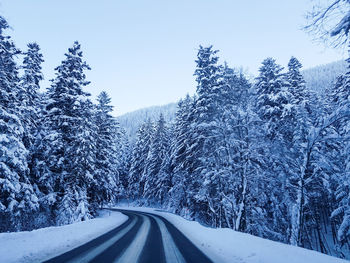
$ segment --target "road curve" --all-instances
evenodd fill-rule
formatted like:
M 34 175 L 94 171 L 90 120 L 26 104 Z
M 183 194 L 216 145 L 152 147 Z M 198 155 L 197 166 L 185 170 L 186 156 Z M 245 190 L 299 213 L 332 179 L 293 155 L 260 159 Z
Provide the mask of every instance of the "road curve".
M 207 263 L 212 262 L 209 258 L 192 243 L 188 238 L 166 219 L 160 216 L 144 212 L 118 209 L 110 209 L 121 212 L 128 216 L 128 220 L 121 225 L 102 235 L 76 248 L 65 253 L 50 259 L 44 262 L 51 263 L 96 262 L 110 263 L 108 262 L 127 263 L 131 263 L 135 262 L 142 263 L 193 263 L 197 262 L 202 263 Z

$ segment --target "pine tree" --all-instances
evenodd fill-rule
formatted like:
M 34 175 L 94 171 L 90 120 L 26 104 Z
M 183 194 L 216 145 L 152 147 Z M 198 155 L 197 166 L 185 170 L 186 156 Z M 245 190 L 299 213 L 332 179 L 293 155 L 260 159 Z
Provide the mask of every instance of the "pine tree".
M 198 96 L 193 113 L 193 120 L 191 124 L 191 144 L 186 154 L 189 159 L 188 173 L 192 178 L 192 182 L 193 192 L 195 192 L 192 211 L 199 217 L 206 221 L 214 226 L 220 225 L 220 211 L 221 207 L 220 198 L 220 193 L 222 189 L 222 179 L 216 171 L 219 156 L 216 151 L 219 142 L 223 139 L 218 136 L 217 132 L 219 125 L 219 121 L 222 111 L 220 106 L 223 98 L 222 79 L 222 67 L 218 65 L 217 50 L 213 50 L 212 46 L 206 47 L 200 46 L 197 56 L 197 66 L 195 73 L 197 84 L 197 92 Z
M 292 95 L 287 88 L 288 84 L 283 73 L 281 72 L 283 69 L 280 65 L 276 64 L 275 60 L 271 58 L 267 58 L 262 63 L 262 65 L 259 70 L 260 73 L 257 79 L 256 87 L 258 96 L 257 101 L 257 106 L 259 117 L 266 123 L 265 126 L 268 138 L 273 139 L 279 136 L 289 136 L 289 134 L 285 134 L 285 131 L 281 130 L 285 127 L 280 126 L 281 120 L 285 120 L 289 117 L 292 110 L 292 106 L 289 102 Z
M 97 128 L 93 120 L 94 114 L 94 106 L 90 100 L 85 97 L 89 94 L 77 98 L 75 105 L 80 114 L 76 121 L 72 136 L 71 135 L 72 140 L 70 145 L 66 149 L 66 155 L 69 162 L 70 172 L 65 181 L 66 184 L 71 185 L 74 192 L 74 200 L 76 203 L 74 221 L 86 220 L 96 214 L 96 207 L 92 206 L 88 203 L 88 198 L 91 199 L 90 197 L 91 193 L 94 189 L 93 185 L 98 184 L 100 178 L 96 176 L 96 163 L 97 146 L 96 148 Z
M 43 75 L 41 71 L 41 65 L 44 61 L 38 44 L 34 43 L 28 43 L 28 49 L 24 54 L 22 69 L 24 70 L 24 73 L 20 80 L 21 90 L 19 96 L 23 106 L 21 109 L 22 113 L 25 135 L 23 140 L 24 144 L 29 151 L 28 162 L 30 182 L 32 183 L 39 198 L 42 196 L 36 188 L 35 159 L 37 154 L 41 154 L 36 147 L 35 143 L 36 139 L 38 141 L 41 137 L 40 133 L 41 127 L 42 100 L 42 96 L 39 92 L 40 88 L 40 81 L 43 80 Z
M 21 90 L 19 83 L 18 68 L 15 62 L 15 57 L 19 52 L 9 36 L 5 35 L 5 31 L 9 26 L 4 18 L 0 16 L 0 87 L 0 128 L 1 132 L 0 141 L 0 204 L 0 209 L 1 229 L 6 231 L 11 230 L 19 230 L 26 227 L 21 223 L 26 220 L 29 215 L 38 208 L 38 200 L 29 181 L 28 174 L 29 172 L 27 164 L 28 152 L 23 143 L 23 139 L 25 135 L 22 121 L 21 110 L 23 107 L 19 97 Z
M 32 146 L 37 131 L 40 107 L 40 96 L 39 92 L 40 86 L 40 81 L 44 79 L 41 70 L 41 64 L 44 62 L 42 54 L 40 52 L 40 46 L 36 43 L 29 43 L 27 52 L 24 53 L 25 56 L 23 62 L 23 67 L 24 73 L 21 79 L 22 94 L 20 94 L 20 98 L 23 104 L 23 121 L 25 125 L 26 130 L 27 138 L 25 138 L 25 144 L 28 149 Z
M 145 182 L 143 196 L 149 200 L 155 199 L 162 192 L 160 200 L 162 202 L 164 198 L 165 194 L 163 188 L 170 189 L 171 185 L 170 184 L 171 180 L 162 168 L 164 167 L 163 162 L 167 161 L 169 154 L 169 136 L 165 121 L 163 115 L 161 114 L 157 123 L 155 129 L 147 158 L 142 180 Z
M 145 123 L 142 124 L 138 132 L 137 140 L 133 150 L 131 161 L 131 165 L 129 173 L 129 177 L 128 194 L 130 198 L 136 200 L 142 197 L 144 190 L 145 181 L 144 173 L 146 165 L 146 161 L 149 153 L 154 131 L 154 125 L 149 118 Z
M 289 169 L 287 161 L 290 157 L 293 138 L 294 127 L 291 125 L 294 121 L 294 117 L 293 113 L 295 110 L 293 95 L 289 90 L 289 84 L 286 80 L 286 76 L 282 72 L 283 68 L 277 64 L 273 58 L 267 58 L 262 62 L 256 84 L 257 99 L 256 104 L 257 113 L 262 122 L 265 133 L 266 148 L 265 153 L 270 158 L 268 159 L 270 169 L 266 170 L 264 176 L 269 179 L 269 187 L 271 187 L 268 197 L 269 201 L 266 210 L 270 216 L 274 223 L 267 226 L 269 230 L 266 237 L 286 242 L 286 237 L 282 234 L 288 230 L 289 223 L 286 215 L 288 210 L 286 198 L 286 189 L 287 179 L 289 175 Z
M 57 218 L 57 224 L 72 222 L 81 218 L 85 218 L 90 213 L 88 209 L 84 210 L 86 214 L 78 217 L 74 216 L 77 208 L 82 201 L 76 198 L 76 192 L 85 192 L 89 184 L 94 181 L 92 173 L 91 161 L 94 157 L 94 128 L 91 122 L 93 116 L 91 111 L 92 105 L 88 98 L 89 94 L 83 91 L 83 88 L 89 84 L 83 71 L 90 68 L 82 59 L 82 53 L 79 42 L 75 42 L 72 48 L 65 54 L 66 58 L 56 69 L 56 77 L 52 82 L 52 84 L 47 93 L 48 102 L 46 103 L 45 129 L 48 133 L 41 139 L 43 140 L 41 148 L 45 155 L 42 160 L 35 161 L 40 165 L 35 170 L 42 172 L 38 176 L 38 185 L 41 192 L 50 199 L 51 208 L 59 215 Z M 66 219 L 61 219 L 64 214 Z
M 118 159 L 119 163 L 118 166 L 119 184 L 123 191 L 122 196 L 127 199 L 127 190 L 129 186 L 128 176 L 131 164 L 131 149 L 128 137 L 126 131 L 122 128 L 120 128 L 121 130 L 120 134 L 121 136 L 119 144 Z
M 301 63 L 299 62 L 297 58 L 293 57 L 292 56 L 288 63 L 288 71 L 286 75 L 287 81 L 289 84 L 289 90 L 293 95 L 294 100 L 295 98 L 295 103 L 299 105 L 303 103 L 304 101 L 304 105 L 307 101 L 308 97 L 308 93 L 306 89 L 305 81 L 300 71 L 302 67 Z
M 332 218 L 341 218 L 341 223 L 338 229 L 337 236 L 342 245 L 345 244 L 350 237 L 349 233 L 350 227 L 350 142 L 345 138 L 349 138 L 350 130 L 350 119 L 348 118 L 337 123 L 334 127 L 341 138 L 340 143 L 337 148 L 339 153 L 336 158 L 339 169 L 335 170 L 335 180 L 337 184 L 335 193 L 335 197 L 337 202 L 337 207 L 332 214 Z M 347 73 L 339 77 L 335 86 L 330 95 L 331 97 L 331 102 L 333 106 L 333 112 L 343 108 L 350 110 L 350 57 L 347 60 Z
M 293 127 L 293 133 L 291 145 L 290 158 L 286 160 L 288 167 L 289 176 L 288 180 L 289 190 L 288 202 L 290 207 L 289 210 L 289 215 L 291 223 L 290 227 L 291 231 L 289 239 L 290 244 L 300 246 L 302 241 L 302 235 L 303 223 L 305 219 L 303 213 L 304 213 L 307 196 L 306 195 L 306 170 L 310 169 L 309 165 L 307 162 L 307 136 L 311 126 L 310 115 L 308 109 L 310 105 L 308 93 L 306 89 L 305 82 L 300 71 L 302 64 L 293 56 L 288 63 L 288 71 L 286 75 L 287 82 L 289 83 L 288 89 L 293 96 L 290 103 L 293 104 L 294 111 L 291 113 L 292 117 L 290 121 L 290 128 Z
M 98 97 L 98 102 L 96 116 L 97 133 L 96 152 L 96 176 L 97 188 L 93 192 L 94 197 L 92 198 L 96 203 L 101 204 L 104 202 L 109 202 L 113 200 L 117 194 L 118 181 L 117 178 L 118 174 L 119 158 L 118 153 L 120 145 L 119 144 L 121 139 L 119 125 L 116 120 L 111 114 L 113 110 L 113 106 L 110 105 L 111 99 L 106 92 L 101 92 Z
M 174 138 L 171 147 L 171 153 L 169 161 L 169 169 L 172 176 L 172 187 L 169 192 L 171 196 L 169 199 L 169 206 L 176 212 L 189 218 L 188 212 L 191 205 L 190 203 L 194 198 L 191 194 L 190 181 L 190 177 L 187 171 L 187 152 L 190 146 L 190 134 L 191 114 L 193 110 L 195 99 L 187 95 L 184 100 L 180 100 L 176 114 L 176 118 L 174 128 Z
M 69 184 L 68 186 L 67 184 L 67 188 L 63 190 L 62 198 L 61 198 L 59 203 L 58 204 L 57 208 L 59 212 L 57 214 L 55 219 L 58 225 L 61 225 L 70 224 L 75 221 L 75 213 L 76 201 L 74 197 L 74 191 Z
M 250 178 L 250 164 L 251 146 L 249 141 L 253 140 L 249 137 L 251 130 L 249 121 L 251 117 L 248 110 L 249 106 L 249 93 L 250 85 L 243 75 L 230 68 L 225 63 L 223 79 L 224 78 L 222 111 L 220 126 L 218 130 L 222 139 L 220 143 L 217 147 L 220 148 L 218 162 L 218 172 L 223 177 L 222 184 L 221 200 L 222 204 L 222 213 L 221 217 L 226 219 L 221 224 L 239 231 L 246 230 L 247 210 L 249 206 L 248 200 L 250 184 L 253 178 Z

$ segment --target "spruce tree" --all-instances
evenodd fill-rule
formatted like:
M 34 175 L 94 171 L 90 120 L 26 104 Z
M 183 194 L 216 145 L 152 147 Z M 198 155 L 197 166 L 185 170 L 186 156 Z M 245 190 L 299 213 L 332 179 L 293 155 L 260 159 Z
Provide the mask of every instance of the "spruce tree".
M 281 241 L 286 242 L 286 237 L 282 234 L 288 230 L 289 221 L 286 215 L 288 211 L 288 205 L 286 192 L 287 179 L 289 175 L 289 169 L 287 161 L 290 157 L 293 138 L 294 127 L 292 125 L 294 118 L 293 112 L 295 111 L 293 95 L 289 90 L 289 86 L 285 74 L 282 73 L 283 68 L 279 65 L 272 58 L 268 58 L 263 61 L 259 71 L 259 76 L 257 77 L 255 86 L 257 95 L 256 106 L 258 115 L 262 122 L 263 128 L 265 132 L 264 140 L 266 144 L 265 154 L 269 157 L 268 163 L 270 168 L 265 171 L 264 177 L 268 178 L 269 182 L 267 186 L 269 188 L 268 193 L 268 205 L 265 209 L 275 223 L 268 226 L 269 232 L 266 237 Z
M 293 245 L 302 245 L 302 236 L 303 222 L 305 221 L 304 214 L 307 196 L 306 179 L 307 173 L 304 172 L 310 168 L 307 162 L 307 136 L 311 126 L 310 115 L 308 109 L 310 105 L 308 93 L 306 89 L 305 82 L 300 70 L 302 66 L 300 62 L 293 56 L 288 63 L 288 71 L 286 75 L 286 79 L 289 84 L 288 89 L 293 96 L 290 104 L 293 105 L 293 111 L 291 114 L 290 127 L 286 127 L 293 130 L 292 140 L 291 144 L 287 144 L 290 148 L 290 157 L 286 161 L 286 165 L 288 165 L 288 173 L 289 175 L 287 181 L 289 186 L 288 191 L 288 197 L 290 224 L 290 229 L 289 242 Z
M 74 195 L 75 208 L 74 215 L 74 221 L 86 220 L 90 218 L 94 215 L 96 215 L 96 207 L 90 205 L 89 200 L 91 201 L 92 190 L 94 190 L 93 186 L 101 179 L 96 177 L 96 160 L 97 146 L 96 148 L 97 128 L 93 120 L 94 114 L 94 106 L 90 100 L 85 97 L 89 94 L 77 98 L 75 105 L 80 114 L 76 120 L 74 130 L 72 130 L 71 138 L 72 140 L 70 144 L 66 149 L 66 157 L 69 161 L 70 173 L 65 179 L 65 183 L 72 186 L 72 188 Z
M 221 104 L 223 97 L 222 68 L 218 63 L 217 50 L 213 50 L 212 46 L 206 47 L 200 46 L 197 56 L 197 67 L 194 74 L 196 76 L 198 97 L 193 112 L 193 120 L 191 126 L 191 145 L 187 151 L 187 157 L 189 160 L 188 174 L 192 177 L 194 196 L 192 211 L 199 217 L 216 227 L 218 223 L 221 206 L 220 199 L 220 195 L 222 184 L 222 179 L 216 171 L 217 167 L 217 162 L 219 157 L 216 150 L 218 145 L 217 143 L 222 140 L 217 131 L 220 124 L 221 108 Z
M 172 187 L 169 192 L 171 196 L 169 199 L 169 205 L 178 213 L 187 217 L 189 211 L 190 203 L 193 198 L 190 193 L 190 177 L 187 171 L 188 162 L 187 164 L 187 152 L 190 145 L 190 120 L 191 112 L 193 111 L 194 99 L 187 95 L 184 99 L 179 101 L 176 116 L 174 127 L 174 138 L 171 147 L 171 152 L 169 162 L 169 168 L 172 175 Z
M 257 77 L 256 88 L 258 97 L 257 100 L 257 107 L 259 116 L 265 123 L 266 133 L 269 139 L 274 139 L 283 136 L 288 136 L 287 132 L 282 129 L 286 127 L 280 125 L 281 122 L 289 117 L 292 110 L 290 102 L 292 95 L 287 88 L 289 84 L 288 84 L 282 71 L 283 69 L 280 65 L 276 64 L 275 60 L 271 58 L 267 58 L 262 63 L 262 65 L 259 70 L 259 76 Z
M 21 79 L 22 94 L 20 94 L 20 98 L 23 104 L 23 120 L 26 126 L 26 130 L 27 138 L 25 138 L 25 143 L 27 148 L 31 147 L 34 141 L 39 123 L 38 122 L 40 111 L 40 96 L 39 92 L 40 88 L 40 81 L 43 80 L 43 75 L 41 71 L 41 64 L 44 62 L 42 54 L 40 52 L 40 46 L 36 43 L 28 43 L 28 50 L 24 53 L 23 66 L 24 73 Z
M 340 226 L 338 227 L 337 236 L 339 241 L 342 245 L 346 243 L 350 236 L 349 234 L 350 226 L 350 153 L 350 144 L 348 139 L 350 134 L 350 119 L 347 118 L 333 126 L 341 138 L 340 143 L 337 148 L 339 153 L 336 158 L 339 169 L 335 170 L 333 178 L 335 178 L 336 186 L 335 196 L 337 203 L 336 208 L 332 214 L 332 219 L 340 218 Z M 336 111 L 340 109 L 350 109 L 350 57 L 347 60 L 347 71 L 344 75 L 339 77 L 335 86 L 330 95 L 331 97 L 331 102 L 333 106 L 333 111 Z
M 119 124 L 111 114 L 113 110 L 113 106 L 111 106 L 111 99 L 106 92 L 103 91 L 99 94 L 96 114 L 97 137 L 96 146 L 96 167 L 95 176 L 97 187 L 91 194 L 93 195 L 93 201 L 99 204 L 112 201 L 117 194 L 118 188 L 117 190 L 118 183 L 117 176 L 118 178 L 119 155 L 120 140 L 121 140 Z
M 19 84 L 18 68 L 14 59 L 19 52 L 10 37 L 6 35 L 4 31 L 9 27 L 5 19 L 0 16 L 0 87 L 0 131 L 1 129 L 0 144 L 0 207 L 1 231 L 26 229 L 25 222 L 29 215 L 38 208 L 38 200 L 28 177 L 29 173 L 27 162 L 28 158 L 28 151 L 25 147 L 23 140 L 25 136 L 22 113 L 23 105 L 19 97 L 22 92 L 21 87 Z
M 40 52 L 40 46 L 36 43 L 29 43 L 27 51 L 23 54 L 25 55 L 23 60 L 22 69 L 25 71 L 20 80 L 21 89 L 20 100 L 22 101 L 23 107 L 21 108 L 23 120 L 25 135 L 23 140 L 26 147 L 29 151 L 28 161 L 28 165 L 30 173 L 30 180 L 34 187 L 39 198 L 41 198 L 41 194 L 36 188 L 36 180 L 35 163 L 36 155 L 41 154 L 35 145 L 41 138 L 42 103 L 43 105 L 42 94 L 39 93 L 40 87 L 40 83 L 43 79 L 43 75 L 41 71 L 41 64 L 44 62 L 42 54 Z
M 131 164 L 131 154 L 132 154 L 128 136 L 126 132 L 123 128 L 120 128 L 121 131 L 120 134 L 121 135 L 120 140 L 118 144 L 119 149 L 118 154 L 118 161 L 119 161 L 118 165 L 119 185 L 122 190 L 122 195 L 124 198 L 127 197 L 127 190 L 129 186 L 129 180 L 128 176 Z
M 94 159 L 94 132 L 95 128 L 91 122 L 93 116 L 91 111 L 92 105 L 88 98 L 89 94 L 82 89 L 89 84 L 84 73 L 85 69 L 90 69 L 88 65 L 83 61 L 79 43 L 75 42 L 72 48 L 69 48 L 65 59 L 56 69 L 56 76 L 52 83 L 47 95 L 48 101 L 46 105 L 46 109 L 45 124 L 47 133 L 43 139 L 44 144 L 41 148 L 47 154 L 43 156 L 44 160 L 37 161 L 38 165 L 44 163 L 46 167 L 42 168 L 38 167 L 37 170 L 43 173 L 38 175 L 39 188 L 45 195 L 50 196 L 52 208 L 57 214 L 57 223 L 62 224 L 69 223 L 84 218 L 89 217 L 90 211 L 86 208 L 83 215 L 77 215 L 77 210 L 81 203 L 86 201 L 77 197 L 77 193 L 85 193 L 89 184 L 94 181 L 90 160 Z M 84 159 L 84 163 L 79 161 Z
M 157 122 L 150 147 L 149 153 L 146 162 L 146 164 L 143 175 L 145 184 L 143 196 L 150 200 L 155 199 L 160 191 L 164 192 L 163 187 L 168 189 L 172 186 L 170 184 L 171 180 L 168 178 L 169 176 L 162 168 L 162 164 L 167 161 L 169 154 L 169 135 L 163 115 L 161 114 Z M 163 201 L 164 193 L 162 193 L 160 201 Z
M 148 119 L 143 123 L 139 129 L 136 142 L 134 146 L 132 155 L 131 160 L 131 164 L 129 173 L 129 177 L 128 194 L 130 198 L 136 200 L 142 197 L 144 191 L 145 179 L 146 179 L 144 175 L 146 165 L 146 161 L 148 157 L 153 136 L 154 130 L 154 126 L 150 119 Z

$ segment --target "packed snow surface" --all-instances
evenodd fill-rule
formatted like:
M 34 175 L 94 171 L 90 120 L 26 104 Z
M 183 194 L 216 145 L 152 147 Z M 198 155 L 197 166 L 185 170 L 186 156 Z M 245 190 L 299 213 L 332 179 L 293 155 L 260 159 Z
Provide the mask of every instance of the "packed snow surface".
M 249 234 L 238 232 L 231 229 L 224 228 L 216 229 L 203 226 L 197 222 L 187 220 L 177 215 L 150 208 L 132 207 L 115 207 L 117 208 L 141 211 L 157 214 L 165 218 L 175 226 L 183 233 L 204 253 L 215 262 L 232 263 L 304 263 L 334 263 L 349 262 L 338 258 L 333 257 L 314 251 L 277 242 L 272 241 L 254 236 Z
M 120 225 L 127 220 L 128 217 L 118 212 L 103 211 L 98 218 L 63 226 L 42 228 L 37 230 L 20 232 L 6 233 L 0 233 L 0 263 L 23 262 L 38 262 L 43 261 L 70 250 L 99 236 Z

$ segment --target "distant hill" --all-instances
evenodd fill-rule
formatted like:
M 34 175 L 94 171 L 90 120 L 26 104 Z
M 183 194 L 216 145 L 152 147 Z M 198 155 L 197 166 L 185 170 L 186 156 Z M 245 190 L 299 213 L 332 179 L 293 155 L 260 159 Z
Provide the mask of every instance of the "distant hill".
M 162 112 L 167 123 L 171 123 L 174 120 L 177 106 L 177 103 L 170 103 L 165 105 L 159 106 L 153 106 L 145 108 L 140 109 L 135 111 L 124 114 L 118 117 L 118 121 L 120 122 L 121 127 L 123 127 L 128 135 L 130 140 L 130 142 L 134 142 L 138 130 L 140 126 L 145 120 L 149 118 L 153 121 L 156 121 Z
M 346 61 L 339 61 L 306 69 L 303 71 L 303 75 L 306 82 L 308 89 L 319 92 L 324 92 L 326 88 L 327 88 L 334 84 L 338 76 L 345 73 L 347 65 Z
M 168 123 L 174 121 L 177 106 L 177 102 L 164 105 L 160 106 L 155 106 L 144 108 L 131 112 L 125 114 L 117 118 L 121 125 L 126 131 L 128 135 L 131 142 L 135 142 L 136 135 L 140 125 L 148 118 L 154 121 L 158 119 L 160 113 L 163 113 L 165 119 Z M 307 87 L 311 90 L 318 92 L 324 92 L 326 88 L 330 87 L 336 80 L 339 75 L 345 73 L 346 67 L 346 61 L 338 61 L 332 63 L 326 64 L 303 70 L 303 75 L 305 79 Z

